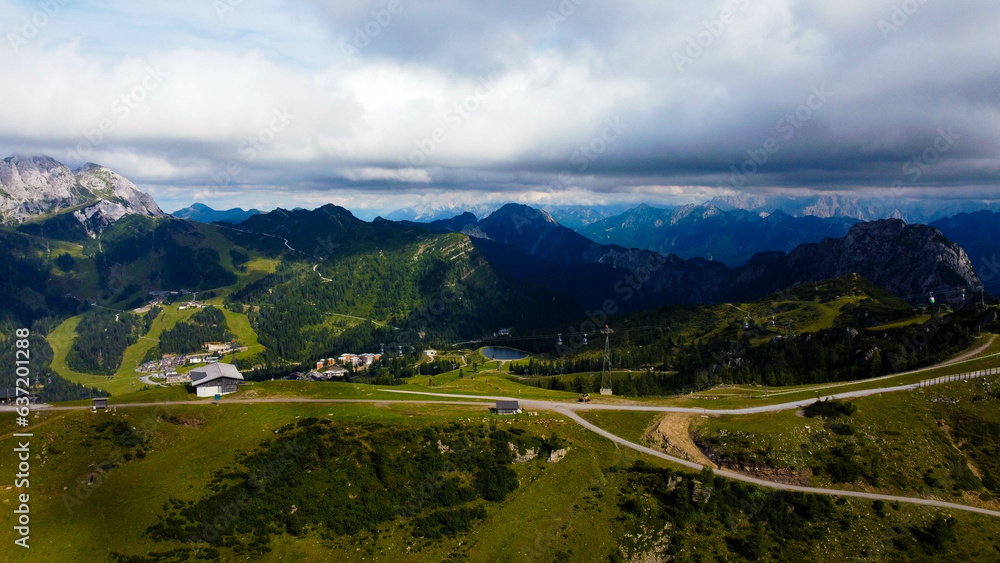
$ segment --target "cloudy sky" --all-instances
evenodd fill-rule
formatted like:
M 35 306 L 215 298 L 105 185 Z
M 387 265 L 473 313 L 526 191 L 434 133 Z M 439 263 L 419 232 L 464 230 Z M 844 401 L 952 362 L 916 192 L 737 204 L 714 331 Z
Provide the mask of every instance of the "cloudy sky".
M 369 217 L 402 207 L 516 200 L 535 204 L 692 203 L 736 191 L 796 194 L 830 192 L 938 198 L 999 199 L 1000 171 L 1000 4 L 994 0 L 727 0 L 723 1 L 557 0 L 388 0 L 337 2 L 262 0 L 143 1 L 0 0 L 0 64 L 6 82 L 0 90 L 0 153 L 45 153 L 73 167 L 87 161 L 105 164 L 132 179 L 170 211 L 199 200 L 216 207 L 314 207 L 331 201 Z

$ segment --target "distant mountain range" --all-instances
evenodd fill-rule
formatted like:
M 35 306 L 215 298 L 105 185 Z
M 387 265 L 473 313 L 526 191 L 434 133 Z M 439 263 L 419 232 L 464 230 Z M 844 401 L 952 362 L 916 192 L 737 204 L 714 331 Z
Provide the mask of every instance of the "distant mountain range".
M 226 210 L 216 210 L 204 204 L 199 203 L 195 203 L 188 207 L 174 212 L 171 215 L 178 218 L 185 219 L 201 223 L 224 222 L 235 224 L 241 223 L 250 217 L 263 213 L 256 209 L 244 210 L 241 208 L 233 208 Z
M 983 288 L 975 268 L 984 276 L 996 276 L 1000 215 L 986 211 L 936 221 L 935 228 L 886 219 L 863 224 L 848 214 L 875 212 L 858 201 L 816 197 L 806 209 L 829 216 L 795 217 L 781 209 L 765 212 L 719 207 L 724 204 L 752 207 L 777 203 L 773 198 L 736 198 L 704 205 L 662 210 L 644 205 L 612 217 L 586 206 L 563 206 L 550 211 L 509 203 L 480 219 L 471 212 L 423 223 L 378 218 L 371 222 L 361 221 L 347 210 L 330 204 L 315 210 L 219 211 L 198 203 L 176 214 L 189 220 L 240 222 L 240 230 L 225 230 L 235 243 L 264 252 L 283 253 L 292 248 L 297 256 L 320 261 L 383 249 L 396 249 L 433 234 L 460 233 L 470 237 L 476 251 L 495 270 L 514 279 L 560 293 L 595 311 L 610 302 L 616 310 L 627 311 L 674 303 L 704 303 L 753 298 L 804 283 L 855 273 L 915 303 L 933 292 L 970 296 Z M 0 208 L 7 223 L 22 223 L 17 229 L 32 236 L 78 241 L 97 236 L 110 225 L 129 215 L 153 218 L 165 216 L 153 200 L 126 179 L 104 167 L 89 163 L 74 172 L 50 158 L 15 155 L 0 162 Z M 569 218 L 597 242 L 561 224 L 556 215 Z M 972 249 L 978 263 L 972 263 L 963 249 L 945 235 Z M 178 245 L 156 242 L 179 257 Z M 130 226 L 147 232 L 151 226 L 133 222 Z M 119 229 L 115 236 L 129 238 L 128 229 Z M 204 263 L 218 264 L 214 257 Z
M 581 234 L 597 242 L 658 251 L 661 254 L 676 254 L 683 258 L 704 257 L 722 262 L 732 267 L 741 266 L 757 253 L 776 250 L 789 252 L 802 243 L 816 242 L 829 237 L 838 238 L 844 236 L 860 220 L 846 217 L 793 217 L 779 210 L 770 214 L 737 209 L 726 212 L 711 204 L 689 205 L 670 210 L 641 205 L 622 214 L 595 222 L 579 230 Z
M 388 214 L 384 217 L 389 220 L 402 222 L 406 221 L 426 223 L 449 218 L 466 213 L 471 213 L 479 217 L 484 217 L 496 210 L 500 206 L 487 204 L 453 205 L 422 204 L 414 207 L 399 209 Z
M 959 296 L 965 291 L 968 298 L 983 287 L 963 249 L 933 228 L 922 225 L 906 225 L 902 220 L 886 220 L 854 225 L 843 238 L 827 238 L 818 243 L 801 244 L 789 253 L 777 251 L 759 253 L 741 268 L 730 268 L 721 262 L 696 258 L 685 260 L 673 254 L 663 255 L 653 251 L 596 243 L 563 226 L 547 212 L 518 204 L 508 204 L 476 224 L 465 222 L 461 231 L 473 238 L 475 245 L 495 267 L 522 281 L 538 283 L 569 295 L 590 309 L 607 309 L 609 299 L 616 310 L 633 310 L 673 303 L 707 303 L 758 297 L 804 283 L 856 273 L 912 302 L 922 302 L 931 292 Z
M 768 215 L 778 211 L 795 218 L 805 217 L 853 219 L 857 222 L 893 218 L 902 219 L 908 223 L 927 223 L 958 214 L 986 210 L 1000 212 L 1000 203 L 990 201 L 960 200 L 921 200 L 896 197 L 887 189 L 885 197 L 856 197 L 841 195 L 790 197 L 743 193 L 727 196 L 720 196 L 698 205 L 687 205 L 677 208 L 680 213 L 685 209 L 714 207 L 724 212 L 739 210 Z M 634 211 L 626 205 L 609 204 L 605 205 L 542 205 L 538 207 L 548 212 L 562 225 L 580 231 L 599 221 Z M 387 220 L 429 222 L 450 218 L 465 212 L 471 212 L 481 219 L 500 208 L 500 204 L 443 205 L 427 204 L 395 211 L 386 215 Z M 666 207 L 658 210 L 670 213 L 674 208 Z M 641 205 L 637 208 L 658 209 L 647 205 Z
M 715 197 L 708 203 L 724 211 L 741 210 L 771 213 L 777 209 L 795 217 L 812 216 L 823 218 L 840 217 L 857 219 L 861 221 L 871 221 L 888 218 L 898 218 L 910 223 L 928 223 L 941 218 L 964 212 L 971 212 L 986 209 L 1000 212 L 1000 204 L 993 202 L 982 202 L 970 200 L 919 200 L 896 197 L 887 189 L 884 197 L 872 197 L 866 198 L 837 195 L 805 197 L 791 197 L 749 194 Z
M 566 205 L 554 206 L 550 205 L 540 207 L 551 214 L 553 218 L 562 225 L 575 230 L 580 230 L 594 223 L 626 211 L 629 206 L 621 205 L 587 206 L 583 205 Z
M 469 213 L 478 218 L 485 217 L 500 208 L 502 204 L 449 205 L 445 206 L 426 204 L 415 207 L 397 210 L 387 214 L 385 218 L 392 221 L 427 223 L 450 219 L 459 215 Z M 575 229 L 583 228 L 595 222 L 625 211 L 628 206 L 622 205 L 606 205 L 596 206 L 574 205 L 550 205 L 540 207 L 551 214 L 560 224 Z
M 28 156 L 16 154 L 0 161 L 0 221 L 9 224 L 19 224 L 42 217 L 72 211 L 72 216 L 91 236 L 127 214 L 136 214 L 151 217 L 165 216 L 152 197 L 142 192 L 127 179 L 105 167 L 88 163 L 75 171 L 47 156 Z

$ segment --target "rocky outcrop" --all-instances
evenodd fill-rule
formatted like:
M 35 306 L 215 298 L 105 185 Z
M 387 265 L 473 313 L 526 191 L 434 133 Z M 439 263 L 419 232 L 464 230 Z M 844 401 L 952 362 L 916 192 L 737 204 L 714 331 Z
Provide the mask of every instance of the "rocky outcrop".
M 80 210 L 73 212 L 73 216 L 86 228 L 87 232 L 92 234 L 102 232 L 105 228 L 118 220 L 128 214 L 127 210 L 122 204 L 105 200 L 100 200 L 95 204 Z
M 105 167 L 89 163 L 75 171 L 47 156 L 14 155 L 0 161 L 0 222 L 18 224 L 43 215 L 57 214 L 75 208 L 74 215 L 91 235 L 128 214 L 137 214 L 153 217 L 165 216 L 152 197 L 140 191 L 132 182 Z
M 982 210 L 972 213 L 964 213 L 933 222 L 930 226 L 937 228 L 949 239 L 959 244 L 967 253 L 978 274 L 985 279 L 993 279 L 1000 271 L 1000 213 Z
M 701 482 L 695 479 L 692 484 L 694 484 L 691 497 L 691 503 L 707 503 L 715 489 L 710 486 L 706 486 Z
M 510 451 L 514 456 L 513 462 L 519 464 L 523 464 L 535 459 L 538 454 L 538 450 L 534 449 L 527 449 L 522 455 L 519 451 L 518 448 L 514 443 L 508 442 L 508 447 Z
M 808 485 L 813 472 L 807 470 L 799 470 L 789 467 L 774 467 L 749 461 L 736 459 L 725 455 L 703 443 L 700 445 L 705 454 L 717 467 L 771 481 L 795 485 Z
M 565 448 L 559 449 L 551 452 L 547 459 L 547 463 L 557 463 L 563 459 L 568 452 L 570 448 Z

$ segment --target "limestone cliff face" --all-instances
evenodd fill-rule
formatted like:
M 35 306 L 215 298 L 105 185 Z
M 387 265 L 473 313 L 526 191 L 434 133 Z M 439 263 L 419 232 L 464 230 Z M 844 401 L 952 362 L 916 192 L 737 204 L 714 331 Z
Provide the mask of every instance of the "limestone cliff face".
M 160 216 L 164 214 L 151 196 L 141 191 L 130 181 L 113 171 L 103 166 L 88 163 L 75 172 L 76 178 L 78 183 L 100 199 L 120 204 L 127 213 L 140 214 L 150 216 Z
M 89 163 L 75 171 L 47 156 L 14 155 L 0 161 L 0 223 L 19 224 L 41 215 L 55 214 L 75 208 L 74 216 L 92 233 L 128 214 L 138 214 L 154 217 L 165 216 L 152 197 L 142 192 L 130 181 L 105 167 Z
M 0 161 L 0 214 L 5 222 L 21 222 L 38 214 L 49 213 L 72 207 L 93 199 L 86 189 L 78 185 L 75 175 L 65 166 L 48 157 L 41 156 L 35 157 L 15 155 Z

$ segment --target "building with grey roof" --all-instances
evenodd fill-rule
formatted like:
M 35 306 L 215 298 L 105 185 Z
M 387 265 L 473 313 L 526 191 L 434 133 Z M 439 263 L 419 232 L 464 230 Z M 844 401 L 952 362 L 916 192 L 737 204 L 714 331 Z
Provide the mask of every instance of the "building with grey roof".
M 238 383 L 245 381 L 243 376 L 234 365 L 223 363 L 213 363 L 206 366 L 196 368 L 190 371 L 191 384 L 196 390 L 198 397 L 208 397 L 236 392 Z
M 495 412 L 498 414 L 518 414 L 522 412 L 519 405 L 519 402 L 515 400 L 496 400 Z

